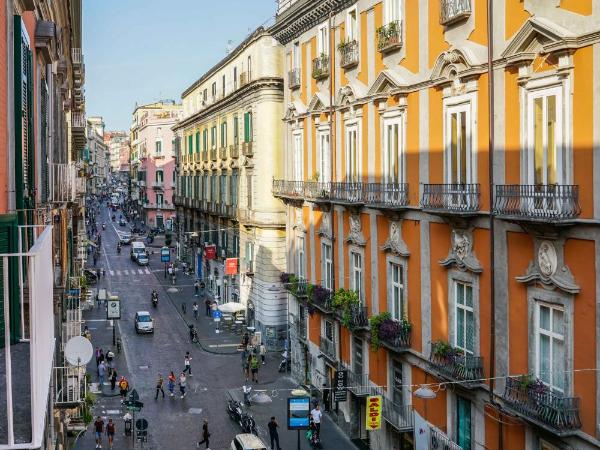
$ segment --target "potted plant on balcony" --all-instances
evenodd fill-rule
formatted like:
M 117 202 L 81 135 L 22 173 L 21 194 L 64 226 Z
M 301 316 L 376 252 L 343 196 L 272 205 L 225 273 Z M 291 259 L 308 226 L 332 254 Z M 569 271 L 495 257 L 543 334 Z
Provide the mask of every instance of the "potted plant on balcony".
M 326 305 L 331 296 L 331 290 L 327 289 L 320 285 L 314 285 L 312 291 L 312 295 L 311 295 L 313 303 L 317 303 L 321 305 Z
M 379 50 L 385 49 L 392 45 L 397 44 L 397 37 L 399 33 L 399 26 L 398 22 L 394 21 L 386 25 L 382 26 L 377 29 L 377 34 L 379 38 L 379 45 L 378 43 Z
M 360 305 L 360 300 L 357 293 L 355 291 L 347 290 L 340 288 L 335 293 L 333 297 L 332 304 L 333 308 L 340 311 L 342 325 L 349 329 L 353 329 L 352 320 L 352 309 Z
M 369 320 L 370 332 L 370 339 L 371 347 L 373 351 L 377 351 L 381 345 L 380 336 L 381 327 L 384 323 L 388 321 L 392 321 L 391 314 L 388 312 L 384 312 L 377 315 L 372 316 Z
M 454 356 L 455 350 L 448 342 L 441 340 L 432 343 L 431 353 L 434 359 L 442 361 L 447 361 Z

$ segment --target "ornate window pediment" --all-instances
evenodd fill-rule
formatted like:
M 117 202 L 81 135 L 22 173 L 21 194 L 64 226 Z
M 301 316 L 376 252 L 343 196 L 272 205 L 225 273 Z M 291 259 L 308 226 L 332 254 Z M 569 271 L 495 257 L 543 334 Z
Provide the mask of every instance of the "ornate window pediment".
M 405 242 L 403 241 L 401 233 L 401 221 L 392 221 L 390 224 L 389 236 L 381 248 L 382 251 L 392 253 L 404 257 L 410 256 L 410 252 Z
M 575 37 L 567 30 L 546 19 L 540 18 L 530 18 L 513 37 L 511 41 L 502 54 L 502 57 L 506 59 L 509 65 L 521 63 L 530 63 L 540 53 L 547 53 L 552 51 L 551 47 L 570 47 L 569 42 L 574 40 Z
M 338 94 L 336 100 L 336 105 L 339 107 L 345 107 L 350 106 L 366 94 L 366 90 L 361 82 L 360 84 L 354 81 L 350 81 L 347 85 L 343 86 L 339 89 Z
M 473 240 L 471 231 L 459 229 L 452 229 L 451 246 L 448 256 L 444 260 L 440 261 L 441 265 L 447 268 L 454 267 L 462 271 L 469 271 L 475 273 L 481 273 L 483 269 L 480 263 L 473 252 L 472 245 Z
M 457 78 L 462 78 L 482 73 L 487 69 L 484 65 L 477 62 L 476 58 L 469 49 L 462 49 L 454 48 L 440 54 L 437 59 L 432 71 L 430 79 L 435 84 L 439 84 L 448 83 Z
M 393 91 L 403 86 L 409 84 L 404 80 L 397 75 L 389 70 L 383 70 L 379 75 L 371 86 L 368 92 L 367 96 L 376 96 L 385 94 L 388 95 Z
M 304 233 L 306 233 L 306 229 L 305 227 L 301 208 L 299 211 L 298 208 L 295 212 L 295 223 L 292 228 L 297 232 Z
M 289 103 L 286 109 L 286 113 L 283 120 L 290 121 L 294 120 L 304 115 L 307 111 L 306 106 L 301 102 L 297 100 Z
M 346 243 L 348 243 L 363 247 L 366 246 L 367 241 L 362 233 L 362 226 L 360 216 L 357 214 L 352 214 L 349 219 L 350 229 L 349 233 L 345 240 Z
M 318 113 L 326 111 L 330 104 L 329 97 L 323 94 L 324 93 L 317 92 L 312 98 L 308 106 L 308 113 Z
M 326 238 L 332 241 L 333 239 L 331 214 L 326 212 L 322 214 L 321 224 L 318 230 L 317 229 L 317 234 L 321 237 Z
M 527 271 L 524 275 L 515 278 L 519 282 L 529 284 L 538 282 L 548 289 L 559 289 L 567 293 L 572 294 L 579 293 L 580 289 L 569 269 L 564 263 L 563 253 L 564 245 L 564 240 L 557 241 L 543 240 L 536 239 L 534 247 L 534 258 L 529 265 Z

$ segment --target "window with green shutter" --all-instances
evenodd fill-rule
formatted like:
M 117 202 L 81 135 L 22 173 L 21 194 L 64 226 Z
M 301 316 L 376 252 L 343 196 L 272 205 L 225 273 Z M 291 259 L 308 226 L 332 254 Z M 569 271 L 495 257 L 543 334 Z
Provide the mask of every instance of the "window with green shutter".
M 198 153 L 200 152 L 200 133 L 201 132 L 197 131 L 195 136 L 196 138 L 196 146 L 195 150 L 197 154 Z
M 45 79 L 40 79 L 40 162 L 40 196 L 43 203 L 47 202 L 49 197 L 49 185 L 48 162 L 48 147 L 49 135 L 48 112 L 48 106 L 49 102 L 47 85 Z
M 221 147 L 226 147 L 227 145 L 227 122 L 223 121 L 221 125 Z
M 191 133 L 188 137 L 188 154 L 192 154 L 193 152 L 193 136 Z
M 236 114 L 233 119 L 233 140 L 234 145 L 237 145 L 239 142 L 239 128 L 238 130 L 239 124 L 238 117 Z
M 208 151 L 208 129 L 204 129 L 203 132 L 203 150 L 204 152 Z
M 11 343 L 18 343 L 21 332 L 20 326 L 21 322 L 20 317 L 20 301 L 18 277 L 18 261 L 14 257 L 8 259 L 9 293 L 9 313 L 10 335 Z M 17 251 L 18 231 L 17 222 L 17 217 L 14 213 L 13 214 L 0 215 L 0 253 L 13 253 Z M 4 347 L 5 343 L 5 334 L 6 318 L 3 306 L 0 310 L 0 348 Z M 3 258 L 0 258 L 0 298 L 4 305 L 4 270 L 5 270 Z
M 251 142 L 252 140 L 252 113 L 247 111 L 244 115 L 244 142 Z
M 213 149 L 217 147 L 217 127 L 215 126 L 214 125 L 211 129 L 211 148 Z

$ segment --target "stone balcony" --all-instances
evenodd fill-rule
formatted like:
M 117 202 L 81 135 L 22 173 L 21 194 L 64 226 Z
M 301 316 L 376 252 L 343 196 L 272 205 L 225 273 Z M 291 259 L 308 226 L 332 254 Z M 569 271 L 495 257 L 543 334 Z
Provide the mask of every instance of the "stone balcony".
M 350 40 L 352 41 L 342 43 L 338 45 L 338 49 L 340 54 L 340 66 L 345 69 L 349 69 L 358 65 L 359 61 L 359 43 L 355 40 Z

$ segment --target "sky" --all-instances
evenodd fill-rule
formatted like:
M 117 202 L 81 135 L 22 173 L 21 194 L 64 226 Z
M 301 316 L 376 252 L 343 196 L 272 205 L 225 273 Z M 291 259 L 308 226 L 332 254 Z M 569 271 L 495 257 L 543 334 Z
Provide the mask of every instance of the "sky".
M 276 0 L 83 0 L 83 49 L 85 61 L 85 92 L 87 116 L 103 116 L 107 130 L 128 130 L 131 123 L 131 116 L 136 103 L 143 104 L 162 99 L 180 100 L 181 93 L 196 80 L 225 56 L 229 41 L 233 41 L 234 48 L 258 26 L 272 24 L 276 9 Z

